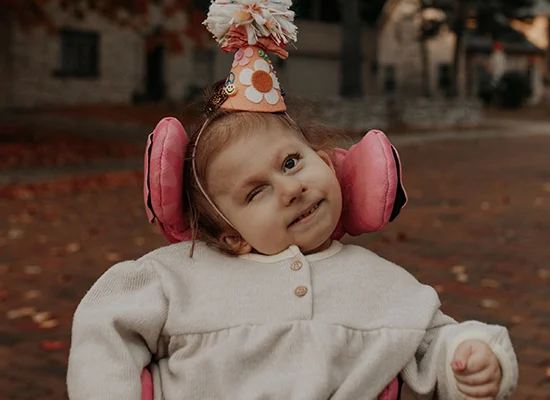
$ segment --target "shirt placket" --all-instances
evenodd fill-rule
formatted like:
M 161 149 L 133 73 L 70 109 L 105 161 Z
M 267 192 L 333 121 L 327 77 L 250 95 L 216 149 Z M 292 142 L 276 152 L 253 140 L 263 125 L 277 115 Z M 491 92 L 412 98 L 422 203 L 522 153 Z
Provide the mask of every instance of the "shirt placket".
M 288 272 L 290 285 L 288 295 L 292 296 L 293 314 L 298 316 L 301 319 L 311 319 L 313 311 L 313 291 L 311 275 L 311 267 L 309 263 L 302 254 L 298 254 L 293 258 L 286 261 L 286 268 Z

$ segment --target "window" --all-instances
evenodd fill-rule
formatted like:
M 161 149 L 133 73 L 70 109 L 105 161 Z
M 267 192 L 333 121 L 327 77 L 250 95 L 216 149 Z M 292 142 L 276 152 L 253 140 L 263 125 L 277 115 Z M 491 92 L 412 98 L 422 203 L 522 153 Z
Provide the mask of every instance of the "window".
M 444 91 L 448 91 L 451 87 L 451 78 L 452 80 L 451 71 L 451 65 L 446 63 L 442 64 L 440 64 L 438 70 L 438 86 L 440 90 Z
M 57 76 L 73 77 L 97 77 L 99 74 L 99 34 L 95 32 L 66 29 L 60 30 L 61 48 L 61 53 L 60 68 L 56 73 Z
M 383 89 L 385 94 L 390 94 L 395 92 L 396 86 L 396 75 L 395 66 L 391 65 L 386 65 L 383 70 L 384 74 L 383 79 Z
M 311 20 L 334 23 L 339 22 L 341 18 L 339 3 L 337 0 L 296 0 L 292 9 L 296 12 L 296 19 Z

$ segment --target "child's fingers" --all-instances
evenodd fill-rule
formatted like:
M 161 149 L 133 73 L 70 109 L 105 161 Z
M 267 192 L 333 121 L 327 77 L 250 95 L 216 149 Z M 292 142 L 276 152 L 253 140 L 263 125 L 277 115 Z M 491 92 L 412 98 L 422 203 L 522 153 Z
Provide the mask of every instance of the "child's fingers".
M 464 369 L 463 373 L 466 372 L 470 374 L 479 372 L 485 369 L 491 365 L 492 353 L 487 351 L 483 351 L 486 349 L 478 349 L 472 348 L 472 353 L 468 359 L 467 364 Z
M 500 382 L 500 370 L 497 366 L 497 368 L 486 368 L 481 371 L 471 374 L 467 374 L 463 372 L 455 374 L 455 378 L 459 383 L 466 384 L 472 386 L 481 385 L 486 384 L 492 382 Z
M 465 370 L 472 351 L 472 346 L 470 341 L 464 341 L 458 345 L 453 356 L 453 359 L 451 363 L 452 368 L 455 373 L 460 372 Z
M 493 399 L 498 393 L 498 386 L 494 383 L 487 384 L 483 385 L 474 386 L 466 385 L 458 382 L 457 387 L 460 392 L 472 398 L 479 399 L 487 398 L 488 399 Z

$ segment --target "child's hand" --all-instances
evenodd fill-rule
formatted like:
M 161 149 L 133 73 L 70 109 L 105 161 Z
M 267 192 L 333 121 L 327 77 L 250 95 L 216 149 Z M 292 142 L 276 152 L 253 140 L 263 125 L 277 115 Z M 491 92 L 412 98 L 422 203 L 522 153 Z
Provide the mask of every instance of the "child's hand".
M 500 363 L 490 348 L 485 342 L 478 340 L 467 340 L 459 344 L 454 354 L 451 366 L 458 383 L 456 384 L 459 391 L 466 395 L 466 399 L 494 399 L 497 395 L 500 387 L 501 377 Z

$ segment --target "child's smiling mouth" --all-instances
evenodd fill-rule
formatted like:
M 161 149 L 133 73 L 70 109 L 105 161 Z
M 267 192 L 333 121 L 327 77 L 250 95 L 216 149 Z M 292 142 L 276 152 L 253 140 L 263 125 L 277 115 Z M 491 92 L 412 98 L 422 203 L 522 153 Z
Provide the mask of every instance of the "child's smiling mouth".
M 323 201 L 324 200 L 321 200 L 298 215 L 292 222 L 289 226 L 290 227 L 296 224 L 301 223 L 308 221 L 312 218 L 312 216 L 319 207 Z

